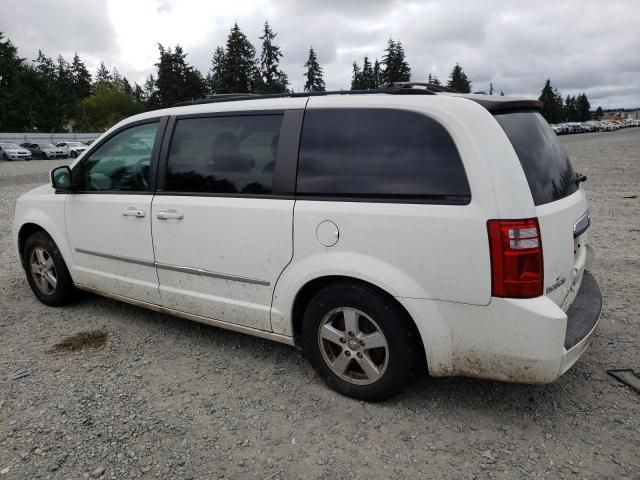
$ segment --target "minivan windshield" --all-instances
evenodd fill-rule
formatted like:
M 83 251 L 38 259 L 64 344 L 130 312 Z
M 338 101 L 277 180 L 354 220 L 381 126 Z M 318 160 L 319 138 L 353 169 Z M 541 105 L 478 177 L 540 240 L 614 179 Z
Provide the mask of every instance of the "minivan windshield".
M 528 182 L 534 202 L 536 206 L 552 202 L 568 196 L 577 191 L 578 187 L 576 180 L 576 176 L 566 151 L 554 132 L 543 117 L 538 112 L 530 111 L 495 114 L 495 118 L 504 130 L 518 156 Z

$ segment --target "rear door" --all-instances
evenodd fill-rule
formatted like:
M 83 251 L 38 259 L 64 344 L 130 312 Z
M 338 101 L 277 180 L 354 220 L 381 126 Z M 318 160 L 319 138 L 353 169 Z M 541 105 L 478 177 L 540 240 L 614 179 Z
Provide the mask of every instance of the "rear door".
M 267 331 L 271 330 L 270 313 L 273 290 L 278 277 L 292 257 L 292 229 L 294 198 L 295 164 L 302 111 L 286 111 L 269 110 L 257 112 L 233 112 L 204 116 L 176 117 L 171 142 L 166 148 L 166 166 L 162 171 L 161 190 L 156 192 L 152 209 L 153 242 L 162 304 L 174 310 Z
M 534 202 L 541 231 L 544 266 L 544 293 L 565 311 L 573 300 L 579 288 L 586 262 L 587 248 L 587 231 L 590 221 L 588 216 L 585 192 L 581 188 L 564 147 L 542 116 L 533 110 L 498 114 L 496 118 L 511 142 L 517 154 L 527 179 Z

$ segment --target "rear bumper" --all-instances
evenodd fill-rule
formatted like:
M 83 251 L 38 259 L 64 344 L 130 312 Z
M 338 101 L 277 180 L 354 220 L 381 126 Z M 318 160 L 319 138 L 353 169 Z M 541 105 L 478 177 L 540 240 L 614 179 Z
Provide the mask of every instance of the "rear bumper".
M 398 298 L 415 320 L 425 345 L 429 370 L 432 376 L 464 376 L 525 383 L 548 383 L 554 381 L 575 363 L 587 347 L 599 320 L 602 307 L 602 297 L 597 281 L 586 271 L 579 291 L 566 313 L 550 299 L 544 296 L 531 299 L 516 299 L 492 298 L 488 306 L 479 306 L 403 298 Z
M 585 272 L 582 281 L 580 289 L 573 302 L 566 312 L 567 316 L 567 325 L 564 342 L 564 351 L 560 374 L 564 373 L 576 362 L 588 345 L 599 321 L 602 309 L 602 295 L 598 284 L 594 277 L 589 272 Z

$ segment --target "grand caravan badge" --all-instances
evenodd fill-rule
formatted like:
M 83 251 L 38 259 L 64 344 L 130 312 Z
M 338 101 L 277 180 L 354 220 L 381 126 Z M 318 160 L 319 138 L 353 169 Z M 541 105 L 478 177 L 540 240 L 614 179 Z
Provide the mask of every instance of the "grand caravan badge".
M 566 282 L 566 278 L 564 277 L 558 277 L 555 282 L 546 289 L 546 294 L 548 294 L 554 291 L 561 286 Z

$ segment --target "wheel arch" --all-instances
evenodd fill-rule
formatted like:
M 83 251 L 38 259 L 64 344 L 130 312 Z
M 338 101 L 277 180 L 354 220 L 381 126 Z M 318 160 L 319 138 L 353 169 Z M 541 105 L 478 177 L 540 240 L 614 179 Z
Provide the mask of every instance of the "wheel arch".
M 41 231 L 50 237 L 56 245 L 70 273 L 73 262 L 73 258 L 70 251 L 68 241 L 66 237 L 66 233 L 63 226 L 61 230 L 56 223 L 39 212 L 41 215 L 29 215 L 20 226 L 15 237 L 15 245 L 18 251 L 20 262 L 24 269 L 23 251 L 25 244 L 30 235 L 36 232 Z
M 421 354 L 426 366 L 427 362 L 425 341 L 415 321 L 410 313 L 400 301 L 384 289 L 368 281 L 355 277 L 343 275 L 327 275 L 314 278 L 310 280 L 299 289 L 294 299 L 291 311 L 292 333 L 295 345 L 300 348 L 302 347 L 301 336 L 303 324 L 303 319 L 306 308 L 313 297 L 324 288 L 330 285 L 338 283 L 349 283 L 365 285 L 373 289 L 382 295 L 391 303 L 395 305 L 404 312 L 411 325 L 414 330 L 416 337 L 420 339 L 419 346 L 421 350 Z
M 40 231 L 52 237 L 41 225 L 35 223 L 29 222 L 22 225 L 19 230 L 18 235 L 18 248 L 20 256 L 20 261 L 24 268 L 24 262 L 23 253 L 25 244 L 27 240 L 32 234 Z

